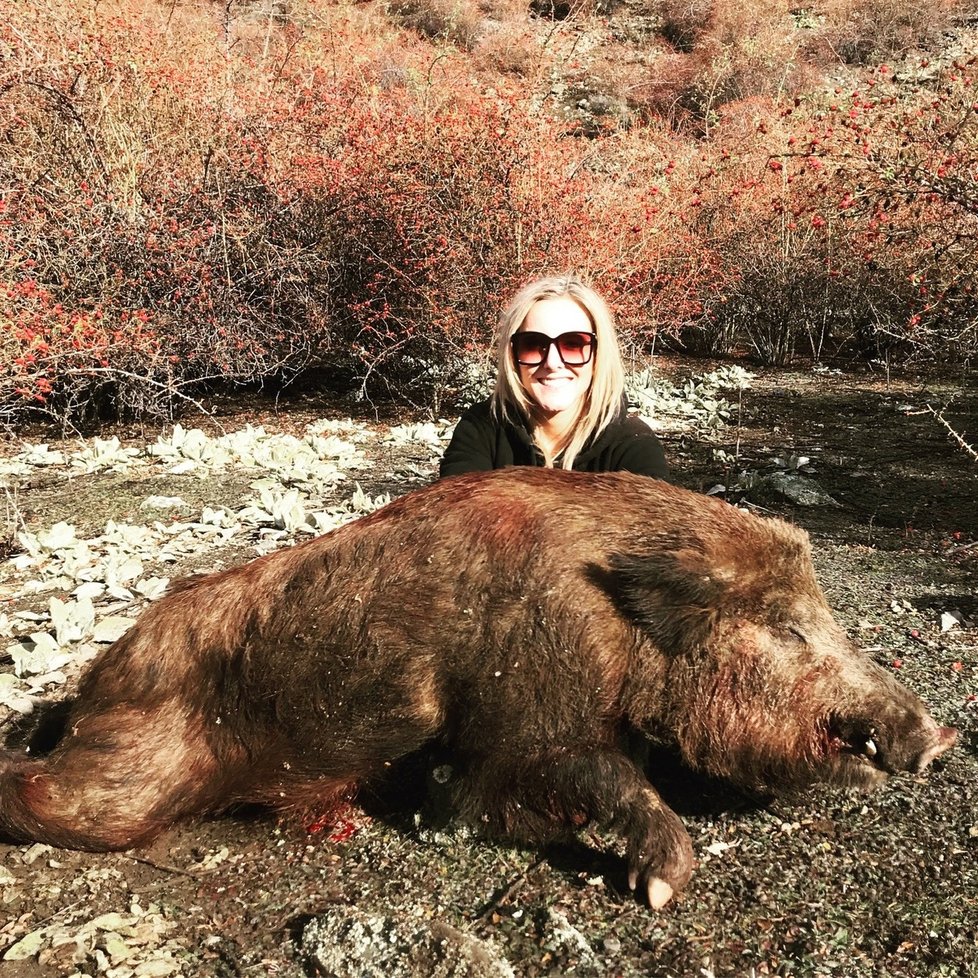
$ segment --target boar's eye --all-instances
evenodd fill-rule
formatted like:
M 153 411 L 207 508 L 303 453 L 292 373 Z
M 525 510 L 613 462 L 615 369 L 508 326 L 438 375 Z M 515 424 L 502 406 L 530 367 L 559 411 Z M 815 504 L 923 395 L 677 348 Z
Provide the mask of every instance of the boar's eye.
M 785 625 L 783 628 L 784 632 L 794 640 L 802 643 L 803 644 L 808 644 L 808 640 L 805 634 L 800 629 L 793 625 Z

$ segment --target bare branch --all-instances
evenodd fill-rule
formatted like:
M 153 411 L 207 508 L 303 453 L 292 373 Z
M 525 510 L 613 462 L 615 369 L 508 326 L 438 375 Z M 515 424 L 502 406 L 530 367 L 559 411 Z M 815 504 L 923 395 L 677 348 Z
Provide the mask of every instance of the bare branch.
M 911 412 L 913 414 L 919 414 L 928 413 L 935 417 L 945 428 L 950 436 L 959 446 L 965 453 L 971 456 L 972 460 L 978 462 L 978 453 L 973 446 L 966 441 L 962 435 L 958 433 L 944 417 L 943 410 L 935 410 L 932 406 L 928 405 L 921 411 Z

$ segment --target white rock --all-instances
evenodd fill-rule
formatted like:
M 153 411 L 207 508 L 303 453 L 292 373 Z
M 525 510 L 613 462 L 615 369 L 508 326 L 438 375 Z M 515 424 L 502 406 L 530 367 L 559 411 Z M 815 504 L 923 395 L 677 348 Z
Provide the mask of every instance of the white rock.
M 185 500 L 178 496 L 169 496 L 153 495 L 148 497 L 141 503 L 140 508 L 145 509 L 151 508 L 160 509 L 183 508 L 189 505 Z
M 964 618 L 961 612 L 954 610 L 942 612 L 940 620 L 941 631 L 945 632 L 964 624 Z
M 24 682 L 10 673 L 1 673 L 0 678 L 0 704 L 19 713 L 27 714 L 32 711 L 34 704 L 34 699 L 27 694 Z

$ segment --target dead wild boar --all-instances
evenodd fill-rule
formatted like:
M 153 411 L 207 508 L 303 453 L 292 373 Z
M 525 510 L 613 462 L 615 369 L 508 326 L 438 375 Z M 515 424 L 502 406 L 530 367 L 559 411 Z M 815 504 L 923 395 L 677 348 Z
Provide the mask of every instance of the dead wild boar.
M 853 646 L 834 619 L 815 578 L 806 534 L 799 529 L 642 476 L 509 469 L 443 480 L 325 536 L 224 572 L 179 583 L 95 661 L 83 679 L 60 742 L 45 757 L 0 753 L 0 830 L 9 838 L 91 850 L 122 849 L 145 843 L 175 820 L 246 802 L 321 812 L 398 758 L 434 741 L 450 751 L 460 773 L 457 802 L 462 815 L 509 837 L 538 840 L 590 823 L 616 831 L 627 841 L 630 882 L 659 907 L 688 882 L 694 859 L 687 831 L 620 745 L 627 730 L 672 743 L 692 767 L 752 789 L 774 789 L 819 781 L 871 787 L 892 772 L 918 772 L 955 741 L 955 730 L 935 724 L 918 698 Z

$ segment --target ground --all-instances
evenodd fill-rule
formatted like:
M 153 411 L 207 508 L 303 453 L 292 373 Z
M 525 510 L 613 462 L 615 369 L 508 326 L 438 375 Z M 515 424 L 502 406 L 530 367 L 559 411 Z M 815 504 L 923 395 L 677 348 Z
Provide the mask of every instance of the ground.
M 978 407 L 974 382 L 923 384 L 828 373 L 774 373 L 757 376 L 727 425 L 709 432 L 667 425 L 661 430 L 677 482 L 703 492 L 753 472 L 755 488 L 732 496 L 809 529 L 822 584 L 840 619 L 869 654 L 922 695 L 939 721 L 960 728 L 960 744 L 923 776 L 897 778 L 871 796 L 818 788 L 795 798 L 751 799 L 682 771 L 668 756 L 653 758 L 653 778 L 690 830 L 698 864 L 686 894 L 661 912 L 651 912 L 632 897 L 614 841 L 584 831 L 577 842 L 533 851 L 474 838 L 443 818 L 437 804 L 403 782 L 359 801 L 323 831 L 250 812 L 176 827 L 148 848 L 106 856 L 0 843 L 0 969 L 4 978 L 82 974 L 211 976 L 614 975 L 659 978 L 777 975 L 978 976 L 978 811 L 974 805 L 978 756 L 978 465 L 926 407 L 945 408 L 945 419 L 973 445 L 978 439 Z M 239 507 L 255 473 L 168 474 L 144 465 L 64 479 L 55 466 L 20 477 L 7 499 L 34 533 L 68 519 L 82 538 L 100 533 L 105 520 L 147 522 L 141 502 L 148 495 L 180 495 L 194 513 L 205 505 Z M 367 496 L 402 493 L 429 480 L 436 451 L 416 439 L 383 440 L 402 417 L 366 421 L 356 479 Z M 351 413 L 305 398 L 287 404 L 223 403 L 218 420 L 228 432 L 250 423 L 301 434 L 309 421 Z M 812 506 L 793 506 L 757 477 L 800 467 L 803 479 L 835 500 Z M 222 566 L 254 555 L 247 526 L 224 545 L 174 561 L 178 572 Z M 25 591 L 29 571 L 0 575 L 0 611 L 45 608 L 49 595 Z M 120 427 L 111 431 L 126 444 L 147 444 L 157 433 Z M 0 707 L 6 734 L 22 723 L 19 715 Z M 336 485 L 334 502 L 351 493 L 348 481 Z M 11 440 L 0 451 L 9 458 L 23 447 Z M 68 664 L 66 689 L 78 673 Z M 690 368 L 664 364 L 674 375 Z

